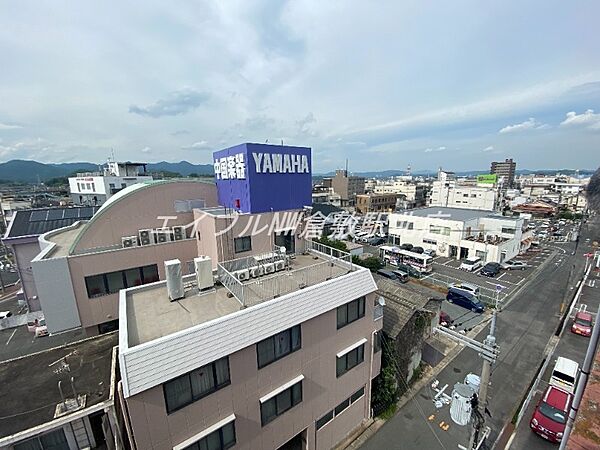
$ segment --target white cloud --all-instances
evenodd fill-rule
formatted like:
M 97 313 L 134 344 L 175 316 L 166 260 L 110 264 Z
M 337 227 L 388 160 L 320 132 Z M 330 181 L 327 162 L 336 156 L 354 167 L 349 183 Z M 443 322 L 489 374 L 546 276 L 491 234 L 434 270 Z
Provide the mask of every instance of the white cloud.
M 0 130 L 7 130 L 18 129 L 22 128 L 22 126 L 16 125 L 7 124 L 3 123 L 0 122 Z
M 185 114 L 197 108 L 208 100 L 208 94 L 189 88 L 185 88 L 180 90 L 169 93 L 166 98 L 158 100 L 154 103 L 144 107 L 133 105 L 129 106 L 129 112 L 140 115 L 155 118 L 166 116 L 175 116 Z
M 151 148 L 147 146 L 143 148 L 139 151 L 146 154 L 151 152 Z
M 594 113 L 594 109 L 588 109 L 583 113 L 578 115 L 576 112 L 571 111 L 566 114 L 566 119 L 559 125 L 564 126 L 579 126 L 587 128 L 593 130 L 600 130 L 600 114 Z
M 439 152 L 446 150 L 446 146 L 440 146 L 436 148 L 426 148 L 424 151 L 424 153 Z
M 491 145 L 483 149 L 483 152 L 490 152 L 494 150 L 494 146 Z
M 531 116 L 529 119 L 523 122 L 517 124 L 511 125 L 506 126 L 499 130 L 499 133 L 503 134 L 508 133 L 521 132 L 531 130 L 544 129 L 550 127 L 546 124 L 543 124 Z
M 185 150 L 209 149 L 211 148 L 211 147 L 207 141 L 203 140 L 202 141 L 198 141 L 193 143 L 193 144 L 186 146 L 182 146 L 181 148 Z

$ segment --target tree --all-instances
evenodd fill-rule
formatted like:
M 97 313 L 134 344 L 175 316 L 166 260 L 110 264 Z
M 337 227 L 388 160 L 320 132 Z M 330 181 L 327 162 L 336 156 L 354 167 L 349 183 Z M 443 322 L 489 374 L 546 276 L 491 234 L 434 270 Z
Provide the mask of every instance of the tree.
M 199 174 L 194 172 L 193 172 L 189 174 L 188 177 L 193 178 L 198 178 L 199 176 Z
M 377 415 L 384 411 L 396 403 L 399 395 L 398 384 L 396 376 L 397 368 L 397 357 L 393 346 L 393 342 L 385 333 L 382 337 L 382 366 L 380 374 L 374 381 L 373 385 L 372 400 L 372 407 Z
M 372 256 L 362 259 L 355 255 L 352 259 L 352 262 L 357 265 L 367 268 L 373 272 L 377 271 L 383 267 L 383 265 L 379 258 Z
M 338 240 L 330 239 L 324 236 L 318 239 L 315 239 L 315 241 L 327 246 L 328 246 L 341 251 L 348 252 L 347 245 L 343 242 Z

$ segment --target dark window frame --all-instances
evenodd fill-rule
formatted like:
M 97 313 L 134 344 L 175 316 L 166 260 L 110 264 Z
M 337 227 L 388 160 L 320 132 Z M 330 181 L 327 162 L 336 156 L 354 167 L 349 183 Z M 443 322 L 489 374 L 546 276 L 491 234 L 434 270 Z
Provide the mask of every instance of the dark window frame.
M 381 330 L 374 332 L 374 341 L 373 343 L 374 353 L 379 353 L 382 349 L 382 338 L 383 340 L 382 332 Z
M 339 357 L 336 356 L 336 378 L 339 378 L 364 362 L 365 350 L 365 345 L 364 343 L 359 346 L 351 350 L 343 355 Z M 349 363 L 349 356 L 356 357 L 354 364 Z M 338 363 L 340 360 L 343 361 L 341 372 Z
M 359 320 L 365 316 L 366 304 L 366 300 L 365 296 L 361 297 L 338 307 L 336 310 L 336 325 L 338 330 L 350 324 Z M 350 321 L 348 317 L 349 311 L 354 308 L 355 303 L 357 306 L 358 316 Z M 340 323 L 340 313 L 342 313 L 344 319 Z
M 274 335 L 267 338 L 257 343 L 255 347 L 256 348 L 257 364 L 259 370 L 275 362 L 280 360 L 302 348 L 302 338 L 301 325 L 299 324 L 292 327 Z M 268 342 L 273 342 L 273 349 L 275 349 L 275 342 L 279 336 L 283 335 L 288 334 L 289 346 L 289 351 L 285 353 L 278 356 L 275 355 L 275 350 L 273 353 L 273 359 L 270 360 L 261 364 L 259 348 L 259 345 L 264 344 Z M 294 347 L 293 330 L 298 328 L 298 340 L 297 347 Z
M 260 404 L 261 426 L 264 427 L 275 420 L 282 415 L 288 411 L 292 409 L 303 401 L 303 388 L 302 379 L 296 383 L 283 391 L 265 401 Z M 275 408 L 275 416 L 265 419 L 263 411 L 263 406 L 270 402 L 274 402 Z M 288 395 L 289 393 L 290 399 L 290 406 L 280 411 L 278 398 Z M 299 386 L 299 398 L 295 399 L 293 390 L 297 386 Z
M 251 236 L 242 236 L 234 238 L 234 253 L 242 253 L 247 252 L 252 250 L 252 241 Z
M 319 430 L 329 423 L 353 404 L 362 398 L 365 394 L 365 386 L 361 386 L 361 388 L 359 389 L 350 396 L 340 403 L 333 409 L 329 411 L 319 418 L 315 423 L 315 427 L 317 431 Z M 348 404 L 337 412 L 335 411 L 346 403 Z
M 137 286 L 151 283 L 157 281 L 158 273 L 158 264 L 150 264 L 144 266 L 134 267 L 121 270 L 85 276 L 84 281 L 88 298 L 91 299 L 114 294 L 119 292 L 119 290 L 113 290 L 109 289 L 109 285 L 108 276 L 115 274 L 120 274 L 123 285 L 123 289 Z M 141 284 L 137 285 L 136 284 L 128 285 L 125 273 L 133 270 L 137 270 L 139 274 L 139 279 L 141 280 Z M 90 290 L 90 282 L 92 278 L 100 278 L 102 281 L 103 290 L 98 293 L 92 293 Z M 151 269 L 156 272 L 156 275 L 151 277 L 146 277 L 144 274 L 144 269 Z
M 167 381 L 162 384 L 163 389 L 163 393 L 167 415 L 169 415 L 179 410 L 228 386 L 231 384 L 231 375 L 228 355 L 210 363 Z M 167 385 L 172 382 L 186 378 L 187 377 L 191 400 L 190 401 L 172 408 L 170 408 L 167 395 Z M 194 395 L 192 386 L 191 375 L 195 372 L 207 369 L 209 367 L 212 372 L 213 386 L 210 390 L 205 391 L 198 395 Z M 228 379 L 224 382 L 220 384 L 217 383 L 217 378 L 216 363 L 222 360 L 226 360 L 228 376 Z
M 208 441 L 208 437 L 218 433 L 220 443 L 219 450 L 225 450 L 235 446 L 237 442 L 237 438 L 235 426 L 235 420 L 234 420 L 224 425 L 220 428 L 207 435 L 190 445 L 184 448 L 183 450 L 195 450 L 200 449 L 200 443 L 203 441 Z M 224 436 L 223 429 L 231 424 L 233 435 L 233 441 L 226 444 L 224 441 Z M 205 446 L 208 447 L 208 445 Z

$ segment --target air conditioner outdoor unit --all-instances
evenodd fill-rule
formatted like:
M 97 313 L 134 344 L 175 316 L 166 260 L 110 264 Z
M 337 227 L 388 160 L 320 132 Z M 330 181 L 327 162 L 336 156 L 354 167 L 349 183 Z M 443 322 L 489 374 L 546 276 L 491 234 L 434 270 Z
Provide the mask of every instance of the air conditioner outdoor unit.
M 194 257 L 194 261 L 196 276 L 197 286 L 200 291 L 210 288 L 214 287 L 214 282 L 212 270 L 212 264 L 210 256 L 200 256 L 195 258 Z
M 250 277 L 249 270 L 247 269 L 241 269 L 243 270 L 236 271 L 235 274 L 236 278 L 240 281 L 245 281 L 249 279 Z
M 138 245 L 137 236 L 130 236 L 128 237 L 122 237 L 122 248 L 126 248 L 135 247 Z
M 249 269 L 249 273 L 252 278 L 257 278 L 263 275 L 264 273 L 264 268 L 261 266 L 254 266 Z
M 166 228 L 159 228 L 153 231 L 154 238 L 154 241 L 156 244 L 168 242 L 171 240 L 170 237 L 170 229 Z
M 184 287 L 182 277 L 182 272 L 181 263 L 179 259 L 174 259 L 172 260 L 164 261 L 166 279 L 167 283 L 167 288 L 169 297 L 171 301 L 177 300 L 183 298 L 185 295 Z
M 275 267 L 274 263 L 266 263 L 265 265 L 264 263 L 265 274 L 270 274 L 275 272 Z
M 173 240 L 176 241 L 185 239 L 186 235 L 185 228 L 184 226 L 173 226 L 172 228 Z
M 150 245 L 153 243 L 152 240 L 152 230 L 148 229 L 141 229 L 143 230 L 139 230 L 139 235 L 138 233 L 140 245 L 144 246 L 145 245 Z
M 279 260 L 274 263 L 275 265 L 275 269 L 276 271 L 280 271 L 285 269 L 285 260 Z

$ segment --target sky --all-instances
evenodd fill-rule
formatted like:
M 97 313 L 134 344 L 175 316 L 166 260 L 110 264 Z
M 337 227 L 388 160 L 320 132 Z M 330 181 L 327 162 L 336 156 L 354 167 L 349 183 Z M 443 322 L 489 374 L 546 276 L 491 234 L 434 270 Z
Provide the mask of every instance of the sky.
M 549 0 L 539 1 L 354 1 L 350 0 L 240 1 L 49 2 L 0 0 L 0 160 L 33 159 L 44 162 L 106 161 L 113 150 L 118 160 L 212 162 L 212 151 L 245 142 L 265 142 L 312 147 L 314 174 L 343 167 L 347 157 L 351 171 L 403 169 L 410 165 L 413 170 L 486 170 L 492 161 L 512 157 L 522 169 L 597 168 L 600 162 L 600 4 L 597 0 L 570 2 Z

